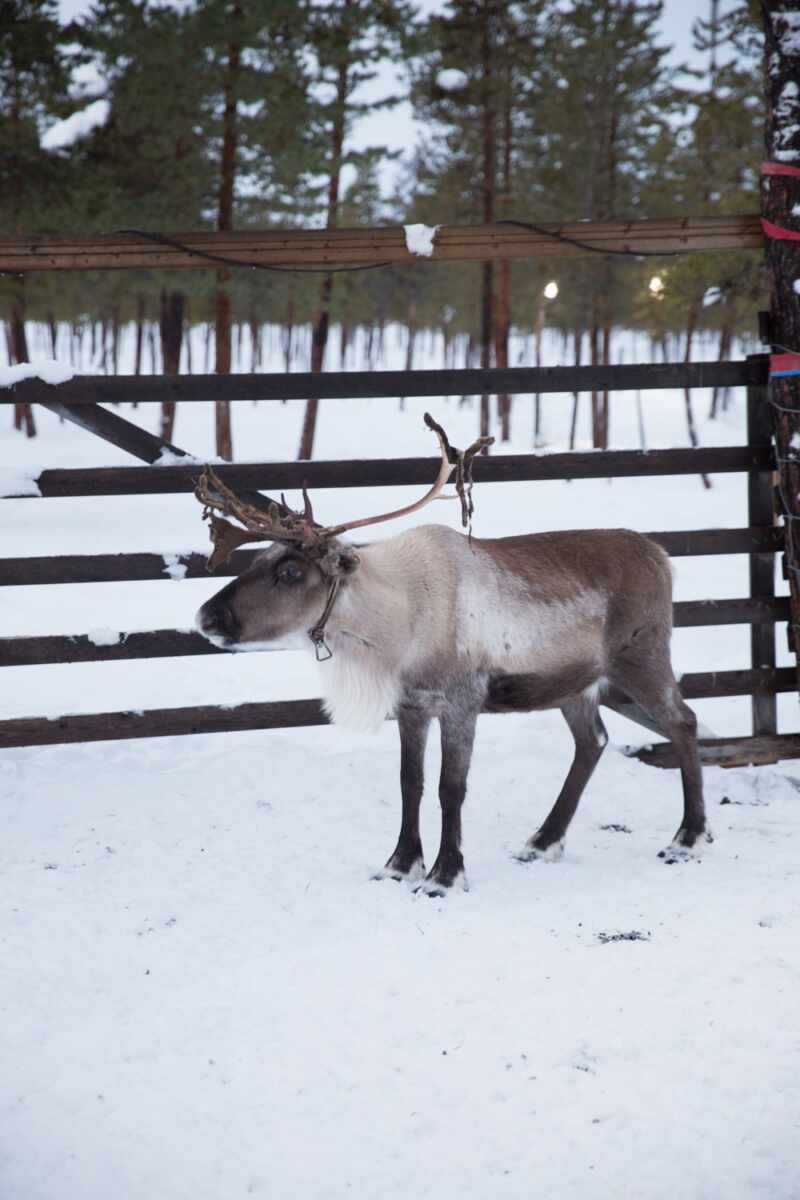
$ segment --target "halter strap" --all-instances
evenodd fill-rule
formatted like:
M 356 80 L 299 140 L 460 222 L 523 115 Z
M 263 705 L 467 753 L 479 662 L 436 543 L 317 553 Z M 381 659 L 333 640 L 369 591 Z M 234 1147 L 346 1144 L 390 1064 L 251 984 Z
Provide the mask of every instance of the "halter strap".
M 339 586 L 340 580 L 339 575 L 332 577 L 325 606 L 319 620 L 315 626 L 307 632 L 314 646 L 317 662 L 328 661 L 334 655 L 325 640 L 325 630 L 327 622 L 330 616 Z

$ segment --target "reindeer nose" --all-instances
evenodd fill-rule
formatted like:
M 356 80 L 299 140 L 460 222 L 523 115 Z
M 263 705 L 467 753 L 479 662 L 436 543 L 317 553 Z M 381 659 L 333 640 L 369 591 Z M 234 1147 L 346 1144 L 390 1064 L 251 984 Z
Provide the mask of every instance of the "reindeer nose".
M 197 622 L 201 632 L 207 636 L 221 638 L 228 642 L 236 642 L 239 637 L 239 624 L 230 606 L 224 601 L 212 598 L 198 611 Z

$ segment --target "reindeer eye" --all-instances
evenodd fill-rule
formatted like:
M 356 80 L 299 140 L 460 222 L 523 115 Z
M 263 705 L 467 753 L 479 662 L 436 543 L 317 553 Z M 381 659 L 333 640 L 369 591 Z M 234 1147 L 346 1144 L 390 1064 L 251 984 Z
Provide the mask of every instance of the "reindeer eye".
M 304 572 L 300 564 L 292 560 L 285 560 L 277 566 L 276 575 L 279 582 L 287 583 L 291 584 L 298 583 L 304 579 Z

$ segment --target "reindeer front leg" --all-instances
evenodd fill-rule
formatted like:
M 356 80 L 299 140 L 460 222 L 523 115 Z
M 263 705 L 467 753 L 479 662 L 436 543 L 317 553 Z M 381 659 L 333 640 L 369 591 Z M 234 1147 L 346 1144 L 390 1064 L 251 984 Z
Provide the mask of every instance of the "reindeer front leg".
M 424 707 L 411 704 L 401 704 L 398 710 L 398 722 L 401 744 L 401 779 L 402 813 L 401 828 L 396 848 L 382 870 L 375 875 L 375 879 L 415 880 L 421 878 L 425 871 L 419 828 L 419 812 L 424 786 L 424 754 L 432 714 Z
M 441 843 L 436 862 L 419 889 L 430 895 L 441 896 L 456 883 L 467 889 L 461 849 L 461 810 L 466 792 L 467 780 L 473 747 L 477 717 L 479 709 L 462 702 L 449 703 L 440 715 L 442 758 L 439 791 L 442 815 Z

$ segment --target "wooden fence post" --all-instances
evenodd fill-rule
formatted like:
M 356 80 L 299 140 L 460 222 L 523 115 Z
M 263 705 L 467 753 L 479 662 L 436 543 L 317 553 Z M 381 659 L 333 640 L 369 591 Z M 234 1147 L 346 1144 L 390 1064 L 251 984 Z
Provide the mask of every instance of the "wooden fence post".
M 772 422 L 767 383 L 750 383 L 747 388 L 747 440 L 750 447 L 770 447 L 772 440 Z M 773 470 L 751 469 L 748 474 L 748 523 L 749 527 L 774 525 L 775 521 Z M 749 555 L 749 581 L 751 598 L 773 598 L 775 594 L 774 576 L 775 572 L 774 554 L 769 553 Z M 775 626 L 770 623 L 752 623 L 751 628 L 751 664 L 753 668 L 775 668 Z M 777 703 L 775 694 L 754 694 L 752 698 L 752 731 L 754 735 L 777 733 Z M 748 362 L 756 365 L 768 359 L 766 355 L 748 355 Z
M 800 231 L 797 217 L 800 194 L 800 105 L 796 80 L 800 71 L 800 46 L 795 31 L 800 14 L 800 0 L 786 0 L 779 9 L 761 0 L 764 33 L 766 122 L 765 127 L 766 160 L 762 166 L 761 208 L 770 288 L 769 339 L 774 355 L 785 355 L 784 368 L 771 375 L 768 387 L 774 427 L 781 503 L 785 520 L 785 571 L 791 595 L 790 645 L 797 657 L 798 684 L 800 688 L 800 365 L 800 294 L 796 285 L 800 275 Z

